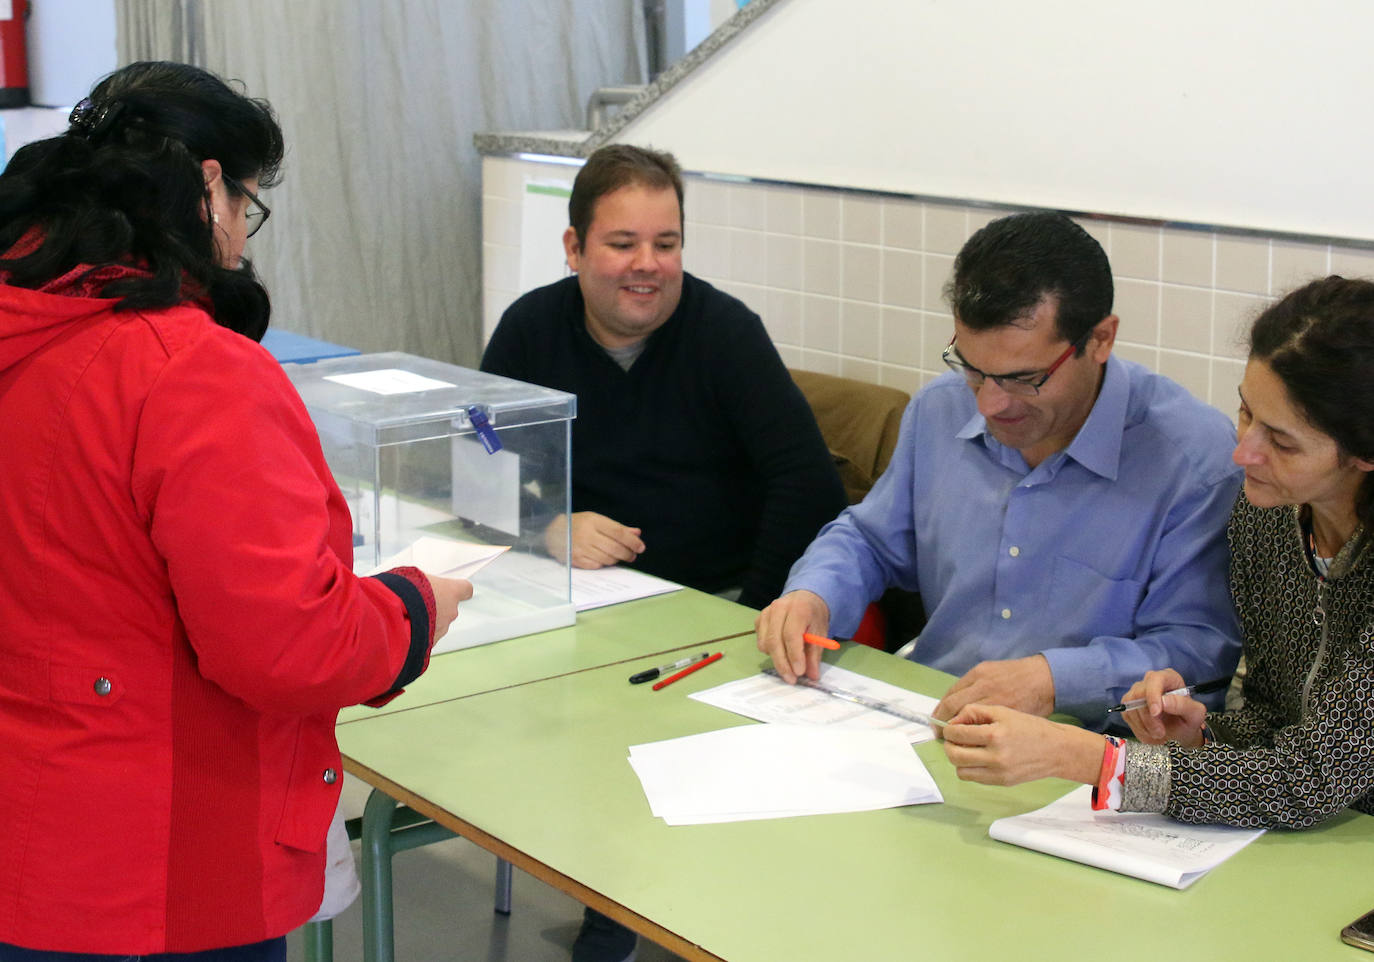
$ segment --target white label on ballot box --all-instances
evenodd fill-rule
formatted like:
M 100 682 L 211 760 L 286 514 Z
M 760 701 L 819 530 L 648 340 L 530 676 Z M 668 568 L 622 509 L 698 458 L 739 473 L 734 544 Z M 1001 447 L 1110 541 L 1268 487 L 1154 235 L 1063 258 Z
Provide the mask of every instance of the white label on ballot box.
M 415 393 L 453 386 L 453 384 L 400 369 L 379 369 L 375 370 L 326 376 L 324 379 L 350 387 L 382 395 L 392 395 L 408 393 Z
M 509 534 L 517 538 L 520 534 L 520 457 L 506 448 L 489 454 L 477 440 L 464 437 L 454 437 L 452 445 L 452 497 L 454 514 Z

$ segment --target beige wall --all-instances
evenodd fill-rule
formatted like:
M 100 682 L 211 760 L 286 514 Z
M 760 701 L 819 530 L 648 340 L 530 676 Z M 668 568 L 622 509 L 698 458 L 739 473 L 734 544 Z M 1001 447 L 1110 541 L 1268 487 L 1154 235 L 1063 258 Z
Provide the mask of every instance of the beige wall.
M 817 188 L 736 183 L 689 175 L 686 185 L 686 269 L 739 297 L 761 315 L 787 365 L 914 390 L 944 369 L 939 357 L 952 332 L 950 316 L 940 294 L 957 251 L 972 232 L 1004 211 L 899 197 Z M 1116 278 L 1116 311 L 1122 319 L 1116 352 L 1173 378 L 1233 417 L 1244 352 L 1241 336 L 1250 319 L 1276 294 L 1327 272 L 1374 277 L 1374 252 L 1335 244 L 1301 242 L 1286 238 L 1167 228 L 1094 218 L 1081 221 L 1107 250 Z M 484 340 L 519 290 L 520 198 L 525 178 L 573 177 L 574 169 L 522 159 L 489 157 L 484 160 Z

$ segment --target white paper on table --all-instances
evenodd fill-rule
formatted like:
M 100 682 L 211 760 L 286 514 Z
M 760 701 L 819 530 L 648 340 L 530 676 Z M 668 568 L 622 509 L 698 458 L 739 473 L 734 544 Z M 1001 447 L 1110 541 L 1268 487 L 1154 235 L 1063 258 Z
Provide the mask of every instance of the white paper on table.
M 455 386 L 451 383 L 431 378 L 401 369 L 378 369 L 374 370 L 326 376 L 324 379 L 357 389 L 363 390 L 382 395 L 390 395 L 420 392 Z
M 430 575 L 457 578 L 470 578 L 479 571 L 509 549 L 509 546 L 494 546 L 423 536 L 411 545 L 385 560 L 366 574 L 372 575 L 400 566 L 413 566 Z
M 830 725 L 898 731 L 912 744 L 919 744 L 934 739 L 931 727 L 846 701 L 802 685 L 789 685 L 777 676 L 760 674 L 691 694 L 687 696 L 716 707 L 762 721 L 777 723 Z M 938 703 L 936 699 L 832 665 L 821 664 L 820 681 L 824 684 L 875 700 L 909 713 L 929 715 Z
M 572 600 L 577 612 L 665 593 L 681 590 L 681 585 L 628 568 L 616 565 L 595 569 L 572 568 L 571 582 Z
M 1182 890 L 1263 834 L 1264 830 L 1241 829 L 1227 826 L 1183 824 L 1164 815 L 1091 810 L 1092 787 L 1084 785 L 1039 810 L 993 821 L 988 834 L 995 839 Z
M 900 732 L 777 724 L 744 726 L 631 747 L 629 761 L 639 777 L 653 814 L 674 825 L 863 811 L 943 801 L 942 796 L 926 768 Z

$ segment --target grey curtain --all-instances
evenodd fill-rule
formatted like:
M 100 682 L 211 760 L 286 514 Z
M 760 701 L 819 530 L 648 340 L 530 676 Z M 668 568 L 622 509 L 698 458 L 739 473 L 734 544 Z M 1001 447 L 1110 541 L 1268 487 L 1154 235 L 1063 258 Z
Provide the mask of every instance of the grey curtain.
M 141 59 L 183 59 L 242 82 L 250 95 L 268 98 L 279 115 L 287 140 L 285 179 L 264 197 L 273 217 L 248 249 L 272 294 L 275 326 L 364 350 L 400 350 L 474 367 L 481 353 L 480 158 L 471 144 L 474 132 L 580 128 L 587 97 L 600 85 L 644 82 L 645 47 L 642 6 L 638 0 L 234 0 L 118 0 L 120 63 Z

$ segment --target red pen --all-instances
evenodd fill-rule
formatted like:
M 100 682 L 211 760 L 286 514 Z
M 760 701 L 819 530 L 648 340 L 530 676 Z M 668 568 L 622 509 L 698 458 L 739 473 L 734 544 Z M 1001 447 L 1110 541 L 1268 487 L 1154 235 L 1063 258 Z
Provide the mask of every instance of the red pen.
M 651 690 L 656 691 L 698 670 L 723 657 L 723 652 L 718 652 L 654 684 Z

